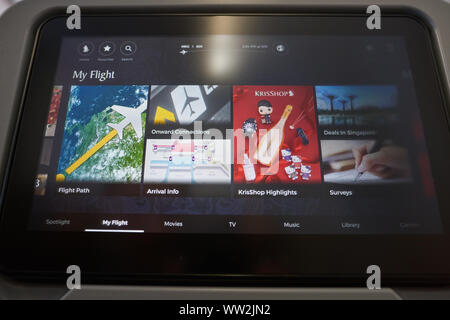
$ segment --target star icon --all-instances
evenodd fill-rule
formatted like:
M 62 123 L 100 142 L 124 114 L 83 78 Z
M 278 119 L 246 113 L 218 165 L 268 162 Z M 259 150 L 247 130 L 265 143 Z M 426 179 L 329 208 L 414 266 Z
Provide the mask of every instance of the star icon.
M 112 55 L 115 51 L 116 47 L 114 43 L 110 41 L 106 41 L 102 43 L 101 43 L 99 47 L 99 51 L 100 55 L 104 56 L 108 56 Z

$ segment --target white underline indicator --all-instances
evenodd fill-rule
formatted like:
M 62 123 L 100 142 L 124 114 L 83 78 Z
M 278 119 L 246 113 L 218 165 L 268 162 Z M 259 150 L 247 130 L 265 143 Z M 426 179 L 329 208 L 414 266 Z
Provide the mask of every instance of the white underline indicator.
M 86 229 L 83 231 L 88 232 L 104 232 L 121 233 L 144 233 L 144 230 L 127 230 L 121 229 L 123 230 L 105 229 Z

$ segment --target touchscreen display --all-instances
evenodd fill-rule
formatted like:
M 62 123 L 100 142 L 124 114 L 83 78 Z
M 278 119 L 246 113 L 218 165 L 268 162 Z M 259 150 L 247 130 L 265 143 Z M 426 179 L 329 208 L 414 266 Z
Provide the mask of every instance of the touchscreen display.
M 423 127 L 405 42 L 401 36 L 336 36 L 214 34 L 201 36 L 166 35 L 142 37 L 63 37 L 51 95 L 48 99 L 48 117 L 42 140 L 30 225 L 35 230 L 102 232 L 292 234 L 366 234 L 441 233 L 441 225 Z

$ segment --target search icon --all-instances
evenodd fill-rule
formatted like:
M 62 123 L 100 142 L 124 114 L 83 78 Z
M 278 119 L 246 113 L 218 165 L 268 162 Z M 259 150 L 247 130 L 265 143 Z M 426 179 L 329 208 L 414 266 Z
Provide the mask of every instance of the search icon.
M 135 53 L 137 48 L 136 44 L 134 42 L 130 41 L 125 41 L 127 42 L 122 43 L 121 48 L 121 53 L 124 55 L 131 55 Z

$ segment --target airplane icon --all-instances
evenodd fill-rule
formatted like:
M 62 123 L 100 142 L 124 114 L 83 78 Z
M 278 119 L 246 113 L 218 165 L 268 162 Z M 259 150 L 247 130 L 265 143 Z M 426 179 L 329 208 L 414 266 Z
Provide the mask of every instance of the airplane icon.
M 119 138 L 122 140 L 123 130 L 130 122 L 132 126 L 136 133 L 138 139 L 142 137 L 142 124 L 141 115 L 147 108 L 147 102 L 145 102 L 136 108 L 126 107 L 117 105 L 113 105 L 111 108 L 125 117 L 120 123 L 116 124 L 108 123 L 107 125 L 114 129 L 118 132 Z
M 179 85 L 174 88 L 170 93 L 173 102 L 173 106 L 176 112 L 177 120 L 181 124 L 190 124 L 201 116 L 207 109 L 203 94 L 200 86 L 196 85 Z
M 196 112 L 192 110 L 191 102 L 193 102 L 199 99 L 198 97 L 192 97 L 188 96 L 188 94 L 186 90 L 186 87 L 183 88 L 185 93 L 186 99 L 183 107 L 181 113 L 183 114 L 187 106 L 189 106 L 190 112 L 191 112 L 190 117 Z

